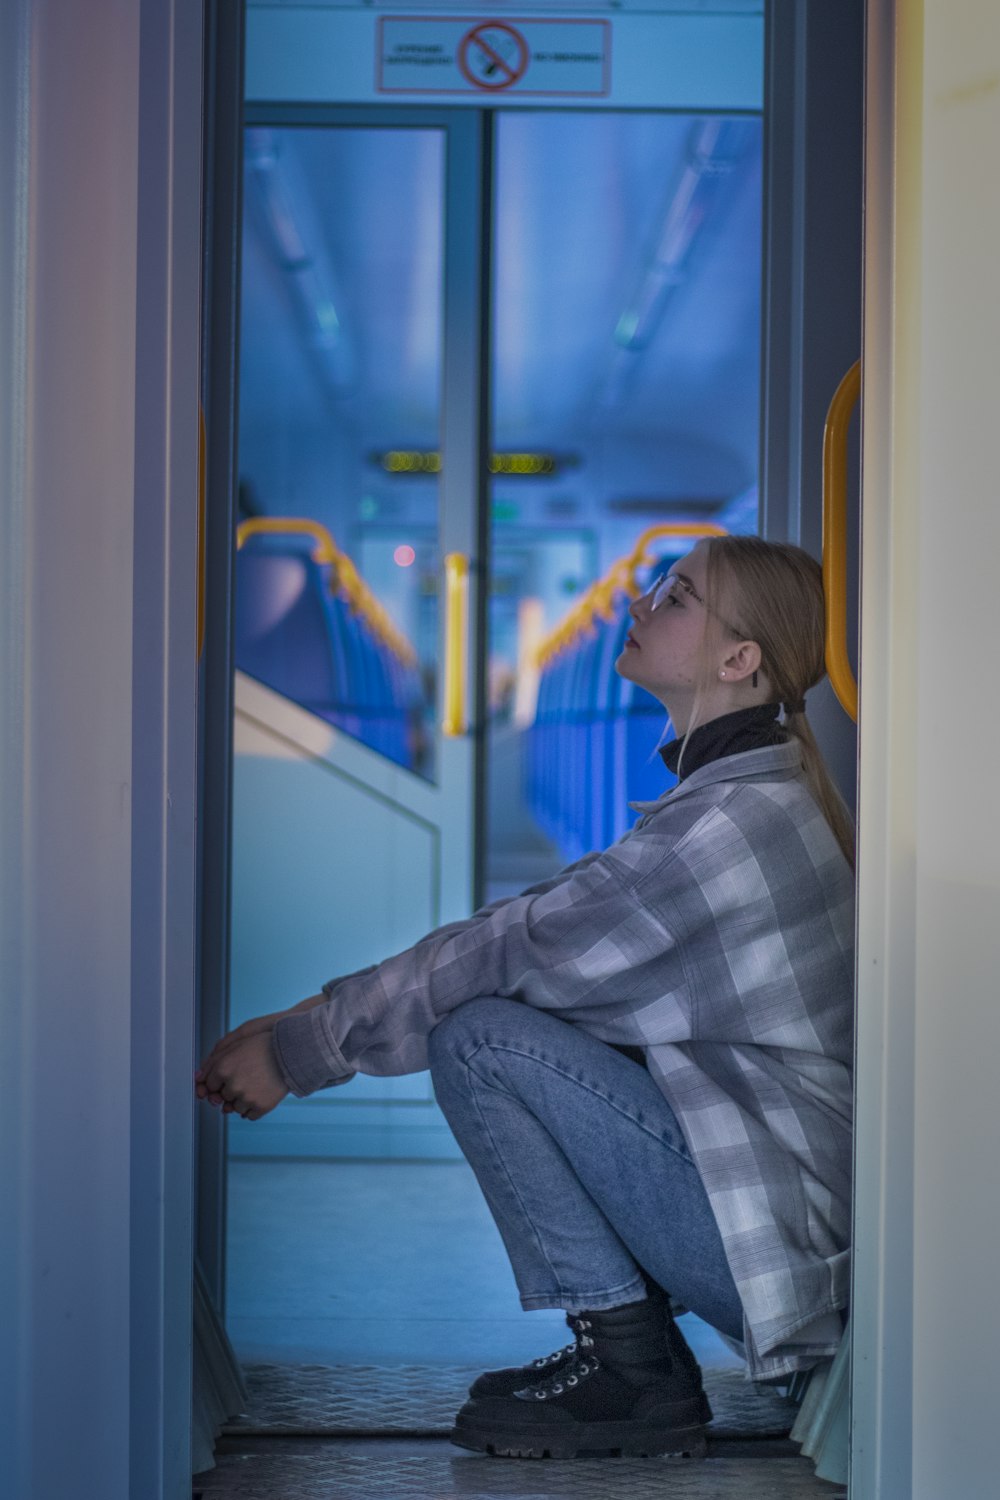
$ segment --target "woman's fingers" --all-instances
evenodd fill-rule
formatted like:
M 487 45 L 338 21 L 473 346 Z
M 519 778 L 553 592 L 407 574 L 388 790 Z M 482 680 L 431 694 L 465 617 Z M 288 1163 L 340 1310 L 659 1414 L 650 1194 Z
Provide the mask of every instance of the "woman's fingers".
M 235 1032 L 226 1035 L 217 1042 L 212 1050 L 201 1063 L 195 1075 L 196 1080 L 204 1078 L 216 1061 L 222 1057 L 242 1040 Z
M 233 1045 L 215 1049 L 196 1076 L 196 1090 L 199 1096 L 220 1105 L 225 1113 L 236 1112 L 247 1118 L 259 1118 L 277 1106 L 288 1093 L 273 1055 L 270 1038 L 264 1027 L 255 1032 L 233 1040 Z
M 271 1031 L 277 1018 L 277 1014 L 255 1017 L 245 1022 L 219 1039 L 212 1050 L 202 1062 L 195 1074 L 196 1086 L 203 1082 L 214 1064 L 227 1053 L 251 1036 Z M 200 1092 L 198 1097 L 204 1097 Z

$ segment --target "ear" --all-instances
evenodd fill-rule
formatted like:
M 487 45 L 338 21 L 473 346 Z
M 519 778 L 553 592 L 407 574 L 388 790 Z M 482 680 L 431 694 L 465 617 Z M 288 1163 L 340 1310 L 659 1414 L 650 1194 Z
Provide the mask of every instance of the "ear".
M 751 677 L 754 672 L 760 671 L 762 655 L 759 645 L 753 641 L 744 641 L 731 648 L 724 661 L 726 677 L 730 682 L 737 682 Z

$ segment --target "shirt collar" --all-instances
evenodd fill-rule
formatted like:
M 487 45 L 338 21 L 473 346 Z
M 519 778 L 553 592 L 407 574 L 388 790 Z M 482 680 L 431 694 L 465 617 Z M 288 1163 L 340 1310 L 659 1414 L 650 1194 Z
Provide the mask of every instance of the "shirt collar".
M 802 743 L 790 734 L 786 743 L 776 744 L 729 755 L 707 763 L 653 801 L 629 801 L 629 807 L 645 815 L 651 815 L 667 805 L 712 784 L 722 782 L 744 782 L 785 780 L 800 774 L 802 767 Z M 637 826 L 641 826 L 647 820 L 644 815 Z

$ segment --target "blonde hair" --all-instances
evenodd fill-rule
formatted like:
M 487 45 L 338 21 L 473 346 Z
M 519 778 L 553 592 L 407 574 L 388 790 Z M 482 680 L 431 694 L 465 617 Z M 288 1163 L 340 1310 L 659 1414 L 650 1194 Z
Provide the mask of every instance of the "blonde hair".
M 742 627 L 743 638 L 757 643 L 761 651 L 761 669 L 770 680 L 774 698 L 786 706 L 784 726 L 800 744 L 804 778 L 848 862 L 854 867 L 855 824 L 827 768 L 804 711 L 794 711 L 805 695 L 825 677 L 825 608 L 821 565 L 805 551 L 791 544 L 766 541 L 758 536 L 726 536 L 709 539 L 701 544 L 707 554 L 706 604 L 708 608 L 703 690 L 714 677 L 714 667 L 708 660 L 713 623 L 731 636 L 734 622 Z

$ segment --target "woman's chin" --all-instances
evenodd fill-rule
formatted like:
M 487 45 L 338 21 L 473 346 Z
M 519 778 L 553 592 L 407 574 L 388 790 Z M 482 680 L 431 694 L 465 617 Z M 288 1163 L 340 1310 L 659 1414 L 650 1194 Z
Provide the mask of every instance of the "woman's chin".
M 653 691 L 644 680 L 641 663 L 637 660 L 639 653 L 636 648 L 625 648 L 615 662 L 615 669 L 618 675 L 639 687 L 651 692 Z

